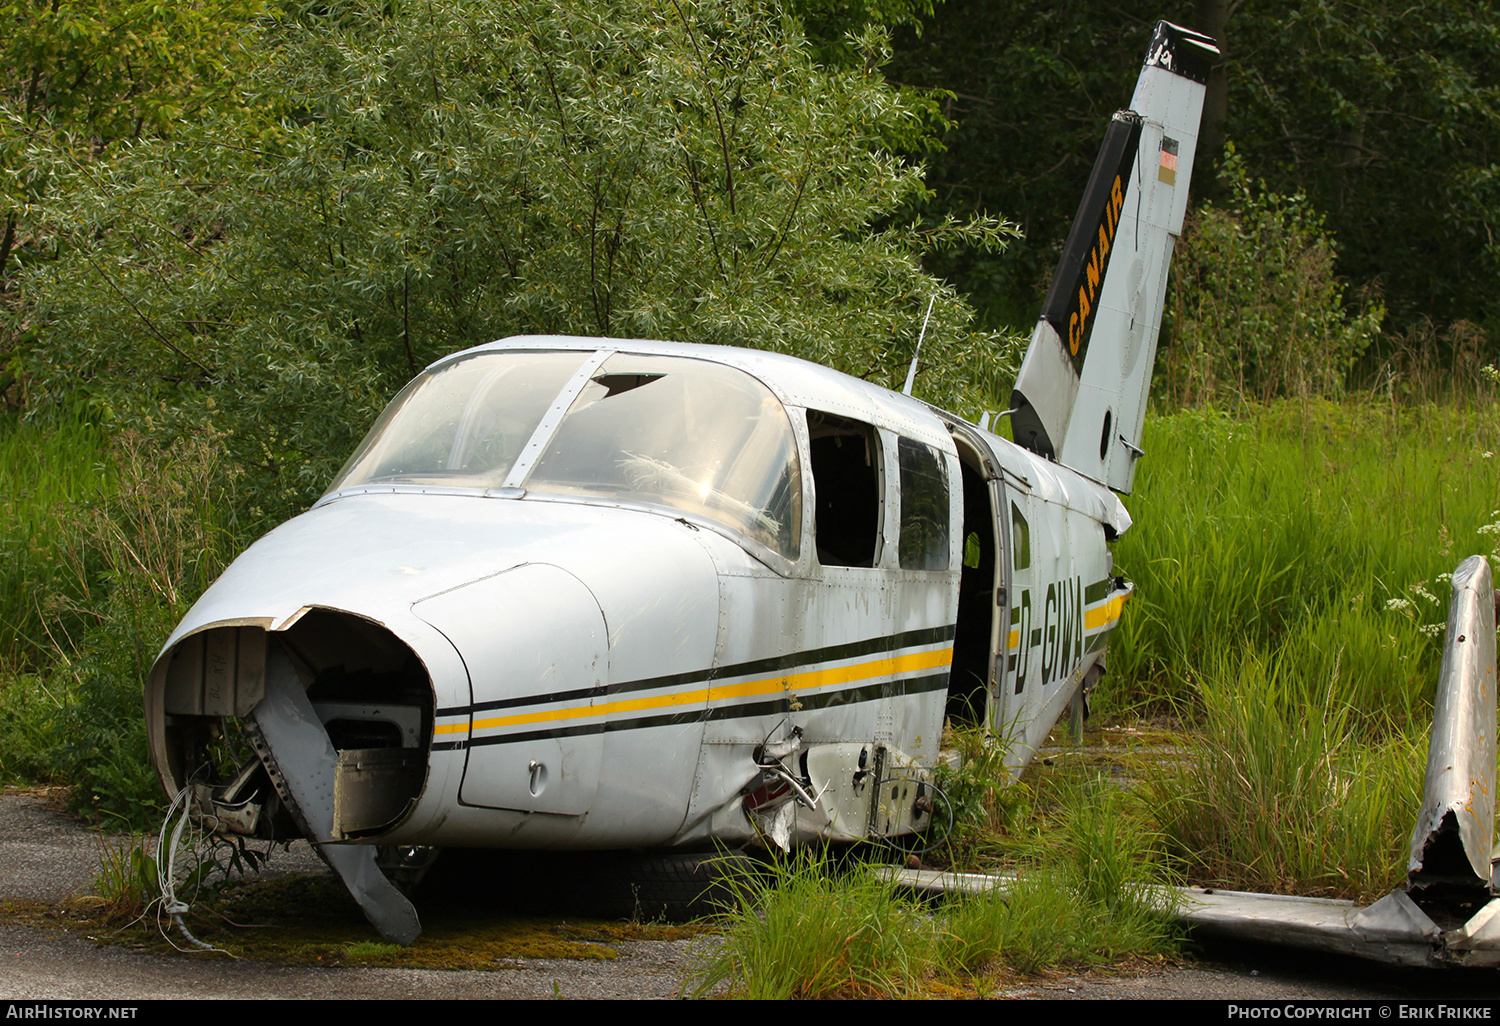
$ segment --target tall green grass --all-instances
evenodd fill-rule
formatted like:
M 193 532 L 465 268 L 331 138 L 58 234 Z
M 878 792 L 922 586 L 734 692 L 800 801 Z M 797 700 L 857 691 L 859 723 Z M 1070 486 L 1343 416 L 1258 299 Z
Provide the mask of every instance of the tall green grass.
M 1257 652 L 1248 652 L 1225 665 L 1213 667 L 1200 681 L 1202 709 L 1197 731 L 1187 743 L 1187 758 L 1152 784 L 1159 821 L 1173 852 L 1194 879 L 1239 889 L 1372 900 L 1396 887 L 1404 875 L 1404 854 L 1420 804 L 1427 735 L 1418 729 L 1381 735 L 1357 729 L 1355 709 L 1342 697 L 1338 673 L 1321 682 L 1315 674 L 1298 674 L 1285 662 L 1275 666 Z
M 0 417 L 0 668 L 36 670 L 85 625 L 87 617 L 77 609 L 84 596 L 77 574 L 77 510 L 108 495 L 113 488 L 106 433 L 82 415 L 64 414 L 27 420 L 14 415 Z
M 997 977 L 1070 965 L 1088 965 L 1171 951 L 1177 943 L 1171 905 L 1157 884 L 1163 875 L 1160 839 L 1132 806 L 1134 800 L 1105 781 L 1083 781 L 1059 788 L 1052 796 L 1047 832 L 1026 839 L 1016 850 L 1014 882 L 1003 892 L 959 897 L 934 908 L 896 893 L 881 867 L 837 868 L 827 859 L 806 851 L 786 857 L 765 876 L 742 876 L 734 886 L 737 910 L 722 917 L 723 943 L 708 947 L 689 975 L 688 993 L 699 995 L 722 990 L 741 998 L 898 997 L 927 993 L 983 993 Z
M 1172 850 L 1195 881 L 1248 889 L 1372 899 L 1398 882 L 1418 804 L 1452 570 L 1468 554 L 1494 555 L 1500 527 L 1500 407 L 1492 402 L 1404 408 L 1378 402 L 1309 400 L 1249 408 L 1235 418 L 1201 409 L 1153 419 L 1146 435 L 1151 458 L 1143 465 L 1131 509 L 1137 523 L 1116 548 L 1117 566 L 1138 585 L 1110 655 L 1111 674 L 1098 704 L 1110 715 L 1142 710 L 1174 712 L 1191 728 L 1185 761 L 1153 783 L 1159 821 Z
M 217 440 L 209 435 L 185 438 L 165 450 L 140 435 L 125 433 L 109 438 L 82 422 L 61 419 L 49 425 L 12 423 L 0 429 L 0 459 L 12 483 L 24 480 L 27 487 L 12 488 L 1 538 L 17 556 L 0 567 L 0 630 L 9 646 L 0 650 L 0 781 L 45 780 L 74 784 L 74 803 L 107 824 L 140 827 L 156 816 L 162 798 L 147 752 L 141 698 L 145 675 L 170 630 L 235 552 L 234 468 L 224 466 Z
M 755 999 L 909 996 L 937 965 L 938 939 L 921 904 L 902 897 L 867 866 L 842 873 L 825 858 L 806 850 L 789 856 L 766 877 L 744 876 L 731 885 L 739 911 L 726 916 L 724 940 L 697 966 L 689 992 L 697 996 L 727 987 L 735 997 Z
M 1402 409 L 1374 402 L 1305 400 L 1249 409 L 1238 418 L 1205 409 L 1152 418 L 1145 433 L 1148 450 L 1129 506 L 1136 523 L 1116 547 L 1116 565 L 1138 588 L 1111 648 L 1109 688 L 1099 696 L 1107 710 L 1192 702 L 1202 673 L 1234 654 L 1254 651 L 1296 673 L 1326 681 L 1338 665 L 1341 689 L 1359 720 L 1424 718 L 1436 676 L 1447 592 L 1445 576 L 1469 553 L 1493 553 L 1497 535 L 1483 530 L 1500 519 L 1500 406 L 1455 405 Z

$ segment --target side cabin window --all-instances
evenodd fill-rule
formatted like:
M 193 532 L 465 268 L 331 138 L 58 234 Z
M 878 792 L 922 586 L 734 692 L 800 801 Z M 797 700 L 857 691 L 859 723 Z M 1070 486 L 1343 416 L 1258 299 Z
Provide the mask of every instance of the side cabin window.
M 1029 527 L 1028 522 L 1015 504 L 1011 503 L 1012 526 L 1011 539 L 1012 549 L 1013 569 L 1017 571 L 1027 569 L 1031 566 L 1031 554 L 1029 540 Z
M 872 425 L 810 409 L 808 413 L 811 464 L 814 484 L 816 549 L 819 562 L 825 566 L 875 567 L 879 559 L 882 495 L 879 437 Z
M 1030 580 L 1032 575 L 1020 573 L 1031 569 L 1032 561 L 1028 521 L 1015 502 L 1011 502 L 1011 553 L 1014 585 L 1016 592 L 1011 609 L 1010 640 L 1007 645 L 1009 656 L 1007 672 L 1014 671 L 1014 695 L 1023 694 L 1031 660 L 1034 612 L 1030 588 L 1023 585 Z
M 898 441 L 901 498 L 899 547 L 901 568 L 912 570 L 945 570 L 949 562 L 949 490 L 942 455 L 931 446 L 902 437 Z

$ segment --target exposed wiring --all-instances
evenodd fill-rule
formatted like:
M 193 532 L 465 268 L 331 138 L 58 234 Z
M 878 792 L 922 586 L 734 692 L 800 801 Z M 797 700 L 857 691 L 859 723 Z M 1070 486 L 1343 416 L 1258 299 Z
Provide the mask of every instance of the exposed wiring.
M 191 907 L 176 895 L 176 856 L 182 845 L 182 835 L 194 817 L 190 802 L 191 786 L 180 788 L 168 811 L 157 839 L 156 866 L 162 911 L 169 915 L 187 942 L 197 949 L 222 953 L 234 957 L 231 953 L 196 938 L 186 926 L 183 916 Z
M 936 849 L 946 842 L 951 835 L 955 824 L 955 816 L 951 800 L 939 787 L 929 781 L 923 784 L 925 792 L 931 792 L 941 803 L 946 812 L 946 824 L 934 840 L 920 847 L 907 847 L 899 842 L 902 838 L 920 835 L 883 835 L 875 838 L 878 842 L 907 855 L 921 855 Z M 877 788 L 883 788 L 890 784 L 897 784 L 909 782 L 906 778 L 887 778 L 879 782 Z M 935 814 L 937 802 L 930 802 L 928 809 L 922 810 L 933 819 L 927 829 L 931 830 L 937 819 Z M 926 794 L 915 800 L 920 803 L 926 800 Z

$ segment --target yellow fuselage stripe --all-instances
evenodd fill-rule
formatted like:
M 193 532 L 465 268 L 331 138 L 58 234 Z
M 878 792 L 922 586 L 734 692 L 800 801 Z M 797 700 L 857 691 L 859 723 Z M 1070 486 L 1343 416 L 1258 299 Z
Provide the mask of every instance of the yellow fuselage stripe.
M 879 677 L 946 666 L 951 663 L 951 646 L 931 651 L 884 657 L 860 663 L 667 694 L 620 700 L 597 705 L 584 705 L 473 721 L 474 731 L 665 708 L 783 692 L 810 690 Z M 471 729 L 468 723 L 437 724 L 434 734 L 462 733 Z
M 1086 631 L 1091 631 L 1119 620 L 1125 601 L 1131 596 L 1126 593 L 1085 611 L 1084 624 Z M 1007 652 L 1020 646 L 1020 629 L 1012 629 L 1007 636 Z
M 1086 610 L 1084 620 L 1085 630 L 1093 630 L 1105 624 L 1119 619 L 1126 600 L 1130 597 L 1129 593 L 1124 593 L 1090 610 Z

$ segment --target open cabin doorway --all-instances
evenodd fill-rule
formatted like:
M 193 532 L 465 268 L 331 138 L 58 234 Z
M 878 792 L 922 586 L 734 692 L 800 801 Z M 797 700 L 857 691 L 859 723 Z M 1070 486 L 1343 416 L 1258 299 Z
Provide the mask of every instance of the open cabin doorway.
M 997 691 L 1004 676 L 1003 624 L 1008 624 L 1007 586 L 1008 576 L 1006 521 L 999 513 L 1005 509 L 1000 481 L 980 445 L 962 434 L 956 424 L 951 426 L 961 465 L 963 494 L 962 559 L 956 628 L 946 714 L 955 726 L 991 725 L 1000 696 Z

